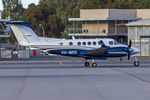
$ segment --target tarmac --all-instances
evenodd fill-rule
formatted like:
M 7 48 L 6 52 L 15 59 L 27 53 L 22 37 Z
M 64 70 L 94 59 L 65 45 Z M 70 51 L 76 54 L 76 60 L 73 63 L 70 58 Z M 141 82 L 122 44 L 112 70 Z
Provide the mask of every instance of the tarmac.
M 40 59 L 20 60 L 1 60 L 0 63 L 0 100 L 150 100 L 150 58 L 144 58 L 140 59 L 141 64 L 138 68 L 133 66 L 133 60 L 129 61 L 124 59 L 121 63 L 118 59 L 112 59 L 105 61 L 97 61 L 99 67 L 95 68 L 89 67 L 84 67 L 84 59 L 65 57 L 51 57 L 49 58 Z

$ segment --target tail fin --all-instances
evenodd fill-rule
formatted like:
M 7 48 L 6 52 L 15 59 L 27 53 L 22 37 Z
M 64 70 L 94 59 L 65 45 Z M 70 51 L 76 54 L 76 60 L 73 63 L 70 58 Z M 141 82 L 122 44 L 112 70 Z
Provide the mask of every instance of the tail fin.
M 10 25 L 12 29 L 12 30 L 14 33 L 16 37 L 19 44 L 25 46 L 27 46 L 31 43 L 35 42 L 39 42 L 39 37 L 35 34 L 37 33 L 33 32 L 33 30 L 29 27 L 27 23 L 23 22 L 11 22 Z

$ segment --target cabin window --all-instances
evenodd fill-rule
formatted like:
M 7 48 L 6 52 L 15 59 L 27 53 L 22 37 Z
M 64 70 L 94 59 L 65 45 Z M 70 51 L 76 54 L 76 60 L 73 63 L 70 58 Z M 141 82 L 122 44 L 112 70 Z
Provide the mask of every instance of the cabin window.
M 79 42 L 76 44 L 80 46 L 81 44 L 81 42 Z
M 61 42 L 58 44 L 61 46 L 64 44 Z
M 82 42 L 82 45 L 86 45 L 86 42 Z
M 93 45 L 96 45 L 96 42 L 94 40 Z
M 113 41 L 109 41 L 109 45 L 113 45 Z
M 89 40 L 88 45 L 91 45 L 91 42 Z
M 71 42 L 69 42 L 69 45 L 72 46 L 74 44 Z

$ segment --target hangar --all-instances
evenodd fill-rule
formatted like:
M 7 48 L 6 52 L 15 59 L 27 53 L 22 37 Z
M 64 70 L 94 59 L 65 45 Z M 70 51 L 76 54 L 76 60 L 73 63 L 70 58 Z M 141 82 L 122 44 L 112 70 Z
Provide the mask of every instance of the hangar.
M 131 40 L 132 40 L 133 47 L 134 46 L 138 48 L 140 48 L 141 52 L 140 51 L 140 56 L 150 56 L 150 18 L 146 19 L 133 22 L 131 22 L 125 25 L 128 27 L 128 41 Z

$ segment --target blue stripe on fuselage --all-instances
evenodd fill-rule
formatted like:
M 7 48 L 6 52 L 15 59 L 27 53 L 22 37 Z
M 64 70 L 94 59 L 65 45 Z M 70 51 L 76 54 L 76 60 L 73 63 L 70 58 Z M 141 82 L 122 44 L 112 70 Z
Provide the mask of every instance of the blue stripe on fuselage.
M 81 57 L 85 55 L 83 54 L 88 54 L 86 53 L 90 52 L 94 50 L 90 50 L 78 49 L 59 49 L 55 50 L 49 50 L 48 53 L 60 55 L 66 56 Z M 130 49 L 127 47 L 112 47 L 107 49 L 105 54 L 95 55 L 89 55 L 89 57 L 120 57 L 127 56 L 127 52 L 124 51 Z

